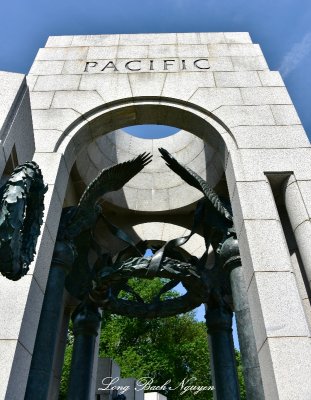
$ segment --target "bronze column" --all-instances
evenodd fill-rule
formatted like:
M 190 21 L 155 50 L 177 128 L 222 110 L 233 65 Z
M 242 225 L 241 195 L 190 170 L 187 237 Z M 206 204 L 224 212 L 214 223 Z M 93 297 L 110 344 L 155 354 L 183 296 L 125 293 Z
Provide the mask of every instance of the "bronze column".
M 72 314 L 74 341 L 69 382 L 68 396 L 68 400 L 82 400 L 89 399 L 90 393 L 92 373 L 94 358 L 96 338 L 98 334 L 101 318 L 98 308 L 94 303 L 88 302 L 90 303 L 81 303 Z
M 49 388 L 52 372 L 54 354 L 56 346 L 58 328 L 60 321 L 63 297 L 65 279 L 74 261 L 75 255 L 74 247 L 70 242 L 56 241 L 52 261 L 43 302 L 31 364 L 25 396 L 25 400 L 46 400 L 48 397 Z
M 234 348 L 232 334 L 232 311 L 226 308 L 221 306 L 213 308 L 206 306 L 206 321 L 208 334 L 209 348 L 211 356 L 211 363 L 213 382 L 215 388 L 214 397 L 215 400 L 238 400 L 240 399 L 238 378 L 237 377 L 236 365 Z

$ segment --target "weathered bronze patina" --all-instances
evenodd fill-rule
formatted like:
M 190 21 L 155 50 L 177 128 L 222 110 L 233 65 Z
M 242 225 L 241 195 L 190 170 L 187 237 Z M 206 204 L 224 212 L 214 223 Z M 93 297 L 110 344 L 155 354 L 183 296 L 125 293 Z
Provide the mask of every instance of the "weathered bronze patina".
M 45 193 L 48 187 L 44 185 L 41 172 L 38 166 L 35 162 L 31 161 L 19 166 L 15 168 L 11 176 L 6 183 L 0 190 L 0 261 L 0 273 L 10 280 L 18 280 L 28 272 L 30 264 L 34 257 L 36 245 L 42 223 L 44 206 L 43 202 Z

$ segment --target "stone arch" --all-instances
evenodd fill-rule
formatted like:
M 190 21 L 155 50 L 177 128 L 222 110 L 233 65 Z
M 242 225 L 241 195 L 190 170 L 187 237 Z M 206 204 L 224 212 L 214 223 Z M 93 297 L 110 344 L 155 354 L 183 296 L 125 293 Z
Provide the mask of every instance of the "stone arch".
M 228 126 L 212 113 L 194 104 L 171 98 L 145 97 L 147 98 L 131 98 L 109 103 L 91 110 L 87 112 L 82 116 L 69 124 L 55 144 L 54 151 L 63 153 L 66 159 L 68 159 L 67 166 L 70 167 L 74 161 L 73 154 L 78 155 L 82 148 L 99 136 L 106 134 L 110 132 L 130 125 L 151 124 L 162 124 L 174 126 L 190 132 L 208 142 L 221 153 L 223 165 L 225 165 L 225 159 L 227 151 L 237 147 L 235 139 Z

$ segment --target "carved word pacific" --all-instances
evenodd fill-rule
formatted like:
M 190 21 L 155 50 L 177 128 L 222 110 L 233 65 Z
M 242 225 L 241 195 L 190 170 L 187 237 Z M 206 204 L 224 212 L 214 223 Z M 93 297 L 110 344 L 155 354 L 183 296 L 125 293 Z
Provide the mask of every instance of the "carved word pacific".
M 115 60 L 87 61 L 83 72 L 88 73 L 113 72 L 140 72 L 165 71 L 169 72 L 191 70 L 203 71 L 211 69 L 207 58 L 191 59 L 180 59 L 172 58 L 170 59 L 143 59 L 121 60 L 113 61 Z

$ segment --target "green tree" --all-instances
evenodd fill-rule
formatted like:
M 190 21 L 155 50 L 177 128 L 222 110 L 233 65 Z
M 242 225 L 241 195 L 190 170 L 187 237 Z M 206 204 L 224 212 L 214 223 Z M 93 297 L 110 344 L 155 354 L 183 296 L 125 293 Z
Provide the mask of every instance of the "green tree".
M 206 333 L 206 329 L 203 323 L 195 321 L 192 312 L 182 315 L 168 318 L 148 320 L 111 316 L 107 317 L 101 333 L 100 348 L 100 356 L 113 358 L 120 366 L 123 377 L 134 377 L 138 379 L 144 377 L 149 377 L 153 379 L 153 385 L 160 386 L 169 381 L 171 387 L 175 388 L 181 383 L 193 378 L 192 384 L 208 386 L 212 385 L 210 373 L 209 359 Z M 183 395 L 183 399 L 205 399 L 212 398 L 212 391 L 199 394 L 188 393 Z M 180 399 L 181 389 L 174 391 L 162 391 L 170 400 Z
M 104 357 L 110 357 L 118 363 L 121 369 L 122 377 L 134 377 L 138 379 L 144 377 L 152 377 L 154 386 L 160 386 L 169 381 L 169 386 L 178 389 L 162 391 L 161 393 L 167 396 L 168 400 L 176 400 L 182 398 L 186 400 L 202 400 L 212 399 L 212 391 L 205 391 L 195 394 L 189 391 L 181 395 L 182 389 L 179 385 L 183 382 L 198 386 L 211 386 L 212 382 L 210 370 L 206 328 L 204 323 L 196 321 L 193 312 L 167 318 L 158 318 L 150 320 L 138 318 L 130 318 L 104 313 L 100 339 L 99 356 Z M 148 302 L 159 290 L 163 283 L 159 278 L 148 282 L 134 279 L 131 283 L 132 287 Z M 69 372 L 72 344 L 71 338 L 67 347 L 61 387 L 60 399 L 65 399 L 67 383 Z M 238 371 L 240 383 L 243 379 L 241 372 L 239 353 L 237 351 Z M 172 290 L 164 297 L 173 297 L 179 295 Z M 244 393 L 243 384 L 240 393 Z M 242 395 L 242 400 L 246 398 Z

